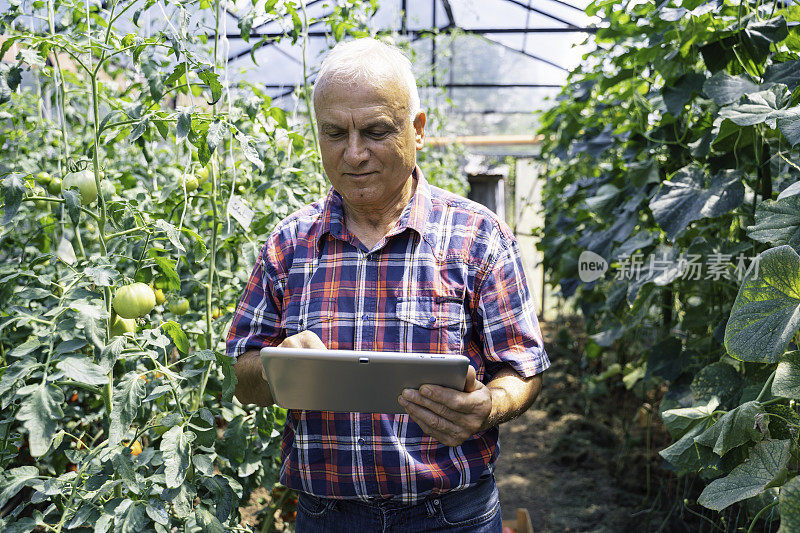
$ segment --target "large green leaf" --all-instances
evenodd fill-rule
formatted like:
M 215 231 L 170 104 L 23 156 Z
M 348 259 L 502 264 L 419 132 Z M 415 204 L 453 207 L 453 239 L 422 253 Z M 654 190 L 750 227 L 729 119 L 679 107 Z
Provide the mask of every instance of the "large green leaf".
M 756 428 L 755 421 L 757 416 L 765 412 L 758 402 L 751 401 L 741 405 L 725 414 L 713 425 L 695 439 L 698 443 L 712 448 L 715 453 L 721 456 L 734 448 L 752 441 L 759 441 L 764 437 Z
M 695 376 L 690 387 L 696 401 L 707 401 L 716 396 L 724 408 L 730 403 L 738 398 L 742 379 L 737 370 L 729 364 L 720 361 L 708 365 L 699 371 Z
M 695 441 L 695 437 L 699 436 L 709 426 L 705 421 L 690 428 L 688 432 L 676 442 L 665 449 L 660 451 L 659 455 L 674 466 L 685 471 L 695 471 L 710 463 L 714 456 L 710 448 L 699 444 Z
M 185 432 L 183 426 L 176 426 L 169 429 L 162 437 L 160 448 L 162 452 L 164 460 L 165 470 L 164 474 L 167 487 L 172 488 L 176 488 L 182 485 L 191 461 L 191 453 L 190 438 L 193 434 Z
M 679 437 L 686 433 L 689 429 L 704 420 L 709 423 L 713 420 L 713 413 L 720 404 L 718 397 L 713 397 L 705 403 L 700 403 L 691 407 L 670 409 L 661 413 L 662 420 L 667 430 L 673 438 Z
M 61 407 L 65 400 L 64 395 L 60 388 L 50 385 L 41 384 L 34 387 L 23 400 L 17 416 L 29 433 L 29 447 L 31 456 L 39 457 L 45 454 L 49 448 L 63 414 Z
M 719 511 L 738 501 L 755 496 L 763 492 L 782 472 L 790 458 L 791 440 L 765 440 L 756 444 L 750 452 L 748 459 L 743 463 L 735 467 L 727 476 L 713 481 L 704 489 L 697 501 L 705 507 Z
M 767 200 L 759 204 L 756 209 L 755 224 L 747 228 L 748 236 L 758 241 L 778 245 L 788 245 L 800 251 L 800 195 L 795 195 L 776 200 Z
M 800 329 L 800 256 L 789 246 L 785 245 L 767 250 L 758 256 L 758 271 L 754 270 L 745 277 L 731 311 L 725 334 L 724 344 L 730 355 L 743 361 L 764 362 L 777 362 L 791 338 Z
M 779 497 L 780 527 L 777 533 L 795 533 L 800 530 L 800 477 L 795 477 L 781 487 Z
M 704 93 L 712 99 L 718 105 L 725 105 L 737 101 L 742 96 L 746 94 L 758 91 L 759 86 L 753 82 L 745 75 L 741 75 L 733 76 L 724 71 L 720 71 L 704 82 L 703 87 Z
M 784 84 L 792 91 L 800 82 L 800 60 L 795 60 L 782 63 L 773 64 L 766 67 L 764 74 L 764 82 L 769 83 Z
M 779 364 L 776 370 L 776 374 L 772 386 L 772 394 L 776 396 L 794 399 L 800 399 L 800 351 L 793 351 L 783 355 Z
M 735 173 L 720 173 L 707 178 L 703 170 L 697 167 L 685 167 L 677 172 L 672 180 L 663 182 L 656 194 L 650 202 L 650 208 L 656 220 L 670 239 L 674 239 L 684 231 L 691 222 L 702 218 L 719 216 L 741 205 L 744 197 L 744 187 L 739 176 Z
M 2 185 L 4 197 L 4 210 L 3 225 L 8 224 L 16 214 L 26 191 L 25 183 L 18 174 L 10 174 L 3 179 Z
M 791 95 L 787 87 L 781 84 L 776 84 L 768 89 L 744 95 L 741 102 L 729 105 L 720 109 L 719 116 L 730 120 L 740 126 L 747 126 L 764 123 L 774 130 L 778 119 L 786 115 L 785 110 L 790 106 Z
M 109 432 L 109 443 L 112 445 L 118 444 L 123 438 L 135 416 L 138 409 L 141 404 L 146 392 L 144 380 L 140 379 L 141 375 L 135 372 L 131 372 L 124 376 L 118 385 L 114 389 L 112 401 L 113 406 L 111 416 Z
M 689 73 L 682 76 L 672 84 L 665 85 L 662 91 L 665 106 L 672 115 L 677 116 L 682 112 L 683 108 L 693 95 L 700 93 L 703 88 L 706 77 L 699 73 Z

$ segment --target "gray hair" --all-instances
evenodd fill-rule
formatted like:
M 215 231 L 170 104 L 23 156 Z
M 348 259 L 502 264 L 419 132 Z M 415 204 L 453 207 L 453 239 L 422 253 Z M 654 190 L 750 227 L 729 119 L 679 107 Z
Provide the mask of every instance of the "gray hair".
M 323 61 L 315 82 L 312 96 L 316 94 L 317 87 L 330 79 L 336 79 L 346 81 L 365 81 L 373 85 L 379 85 L 385 77 L 387 70 L 396 73 L 407 87 L 409 96 L 410 119 L 412 122 L 421 110 L 420 99 L 410 60 L 403 53 L 398 47 L 370 38 L 361 38 L 355 40 L 339 43 L 329 52 Z

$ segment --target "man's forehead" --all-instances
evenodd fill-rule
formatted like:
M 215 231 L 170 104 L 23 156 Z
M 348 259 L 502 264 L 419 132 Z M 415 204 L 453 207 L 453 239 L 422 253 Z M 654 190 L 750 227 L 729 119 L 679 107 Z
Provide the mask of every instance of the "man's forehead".
M 392 120 L 399 114 L 407 114 L 409 103 L 409 95 L 405 87 L 397 80 L 387 79 L 376 85 L 366 83 L 362 80 L 346 80 L 328 79 L 315 90 L 315 107 L 318 115 L 341 114 L 354 114 L 366 116 L 376 116 L 381 115 Z

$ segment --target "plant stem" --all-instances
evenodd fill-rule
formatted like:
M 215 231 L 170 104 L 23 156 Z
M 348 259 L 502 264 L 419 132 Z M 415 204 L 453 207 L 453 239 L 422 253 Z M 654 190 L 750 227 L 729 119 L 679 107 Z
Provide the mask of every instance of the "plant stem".
M 305 2 L 305 0 L 301 0 L 301 7 L 303 15 L 303 37 L 302 56 L 304 85 L 302 91 L 303 97 L 306 105 L 310 127 L 314 143 L 314 149 L 319 155 L 319 144 L 317 135 L 317 131 L 314 114 L 312 113 L 311 100 L 308 89 L 308 73 L 306 59 L 306 50 L 308 38 L 308 23 Z M 314 166 L 317 173 L 322 174 L 319 165 L 319 157 L 314 159 Z
M 767 393 L 775 377 L 777 370 L 776 368 L 768 378 L 759 394 L 756 399 L 756 401 L 760 401 Z
M 760 510 L 754 517 L 746 533 L 752 533 L 755 525 L 763 513 L 779 504 L 779 500 L 776 500 L 767 505 Z

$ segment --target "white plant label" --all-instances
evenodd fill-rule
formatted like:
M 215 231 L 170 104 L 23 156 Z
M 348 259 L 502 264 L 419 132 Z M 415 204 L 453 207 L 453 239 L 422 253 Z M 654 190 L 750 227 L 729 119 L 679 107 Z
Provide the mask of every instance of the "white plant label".
M 57 253 L 58 257 L 68 264 L 73 265 L 77 260 L 74 249 L 70 241 L 62 237 L 57 249 Z
M 255 213 L 252 209 L 245 204 L 241 197 L 237 195 L 233 195 L 231 198 L 227 208 L 229 215 L 236 219 L 241 224 L 244 229 L 249 230 L 250 225 L 254 217 Z

